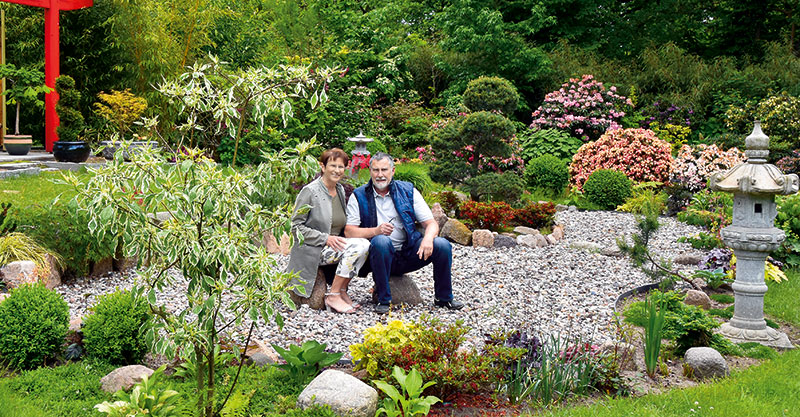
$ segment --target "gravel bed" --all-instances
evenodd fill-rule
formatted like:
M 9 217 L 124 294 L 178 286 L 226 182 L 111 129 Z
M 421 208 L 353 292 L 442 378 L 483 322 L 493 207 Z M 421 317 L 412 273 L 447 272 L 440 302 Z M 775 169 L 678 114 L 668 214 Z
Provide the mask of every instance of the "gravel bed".
M 590 242 L 611 250 L 616 248 L 616 236 L 633 234 L 636 230 L 633 216 L 627 213 L 594 211 L 590 212 L 558 212 L 556 222 L 565 226 L 565 238 L 557 244 L 542 248 L 475 248 L 454 244 L 453 284 L 455 296 L 467 304 L 460 312 L 433 307 L 433 283 L 431 265 L 412 274 L 420 289 L 425 304 L 391 312 L 387 317 L 373 313 L 369 292 L 373 282 L 369 278 L 352 280 L 350 295 L 364 306 L 354 314 L 339 314 L 311 310 L 306 305 L 294 312 L 284 308 L 285 324 L 282 332 L 273 324 L 259 326 L 254 338 L 284 346 L 312 339 L 327 343 L 331 350 L 346 352 L 349 345 L 363 341 L 362 331 L 378 322 L 385 322 L 390 319 L 417 319 L 423 314 L 429 314 L 449 323 L 460 319 L 471 329 L 467 336 L 467 344 L 480 345 L 484 335 L 503 329 L 528 329 L 544 334 L 556 333 L 577 335 L 600 342 L 613 337 L 613 310 L 616 297 L 626 290 L 648 283 L 647 277 L 626 258 L 603 255 L 604 250 L 578 248 Z M 67 299 L 73 317 L 84 315 L 98 295 L 113 291 L 114 287 L 131 288 L 136 276 L 134 271 L 123 274 L 114 273 L 104 277 L 74 280 L 56 289 Z M 701 229 L 681 223 L 673 218 L 661 218 L 661 226 L 650 244 L 651 252 L 668 260 L 682 254 L 703 254 L 687 244 L 675 242 L 678 237 L 697 233 Z M 159 300 L 174 311 L 183 307 L 184 281 L 179 277 L 179 283 L 159 295 Z M 238 330 L 234 337 L 243 341 L 247 327 Z M 285 265 L 288 257 L 280 257 L 281 265 Z

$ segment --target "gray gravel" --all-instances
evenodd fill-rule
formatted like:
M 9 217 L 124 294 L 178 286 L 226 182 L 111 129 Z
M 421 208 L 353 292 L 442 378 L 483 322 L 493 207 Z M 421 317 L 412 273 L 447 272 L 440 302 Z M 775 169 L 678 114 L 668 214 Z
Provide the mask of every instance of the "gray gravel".
M 565 225 L 565 238 L 557 244 L 543 248 L 514 247 L 492 249 L 465 247 L 454 244 L 453 284 L 455 296 L 466 303 L 464 310 L 454 311 L 433 307 L 433 283 L 431 266 L 411 274 L 420 288 L 425 304 L 393 312 L 390 316 L 380 316 L 372 312 L 369 293 L 372 283 L 371 279 L 357 279 L 352 282 L 350 292 L 354 299 L 364 305 L 356 314 L 338 314 L 312 310 L 305 306 L 294 312 L 283 308 L 286 318 L 283 332 L 273 324 L 261 325 L 254 337 L 284 346 L 312 339 L 327 343 L 330 349 L 346 352 L 349 345 L 363 341 L 362 331 L 378 322 L 394 319 L 417 319 L 423 314 L 430 314 L 446 322 L 453 322 L 460 319 L 471 329 L 467 336 L 467 344 L 480 345 L 484 335 L 498 330 L 529 329 L 545 334 L 557 333 L 578 335 L 600 342 L 612 338 L 613 305 L 617 296 L 624 291 L 649 282 L 645 275 L 625 258 L 603 255 L 604 250 L 581 248 L 592 245 L 611 250 L 616 247 L 615 238 L 621 235 L 629 236 L 635 232 L 634 216 L 622 212 L 558 212 L 557 223 Z M 115 273 L 105 277 L 76 280 L 58 288 L 69 304 L 72 316 L 82 316 L 98 295 L 113 291 L 114 287 L 131 288 L 137 274 L 131 271 L 125 274 Z M 651 251 L 659 256 L 670 259 L 682 254 L 703 254 L 686 244 L 676 242 L 678 237 L 697 233 L 701 229 L 678 222 L 675 218 L 661 218 L 661 227 L 650 244 Z M 174 310 L 181 309 L 185 284 L 179 284 L 159 295 L 159 300 Z M 246 332 L 240 329 L 234 337 L 243 341 Z M 285 265 L 287 257 L 280 257 L 281 264 Z

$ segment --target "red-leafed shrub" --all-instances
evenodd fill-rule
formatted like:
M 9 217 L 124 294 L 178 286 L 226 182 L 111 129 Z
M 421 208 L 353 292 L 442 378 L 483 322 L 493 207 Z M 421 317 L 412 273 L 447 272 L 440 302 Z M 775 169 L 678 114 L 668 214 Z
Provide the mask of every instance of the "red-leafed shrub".
M 621 172 L 634 182 L 646 182 L 653 181 L 664 182 L 668 180 L 672 164 L 671 147 L 669 143 L 658 138 L 653 131 L 644 129 L 619 129 L 608 131 L 595 142 L 584 144 L 573 158 L 570 169 L 573 184 L 581 188 L 591 173 L 600 169 L 608 169 Z
M 466 201 L 461 204 L 459 214 L 466 225 L 471 229 L 482 229 L 497 230 L 503 227 L 510 225 L 513 220 L 516 210 L 507 203 L 503 202 L 478 202 L 470 200 Z
M 518 225 L 536 228 L 551 226 L 553 222 L 556 210 L 555 209 L 555 205 L 551 202 L 547 202 L 543 203 L 530 203 L 526 206 L 516 210 L 515 214 L 514 223 Z

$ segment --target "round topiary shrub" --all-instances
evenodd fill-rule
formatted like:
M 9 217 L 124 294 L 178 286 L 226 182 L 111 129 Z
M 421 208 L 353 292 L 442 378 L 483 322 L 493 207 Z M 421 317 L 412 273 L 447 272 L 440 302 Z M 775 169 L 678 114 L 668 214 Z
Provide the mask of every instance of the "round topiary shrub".
M 0 304 L 0 356 L 12 366 L 22 368 L 32 368 L 42 365 L 49 358 L 57 354 L 67 333 L 69 320 L 69 307 L 60 294 L 47 289 L 41 284 L 26 284 L 11 290 L 9 297 Z
M 61 75 L 56 80 L 55 85 L 55 89 L 59 96 L 59 99 L 56 106 L 56 110 L 59 117 L 59 125 L 56 129 L 60 140 L 65 141 L 78 141 L 85 128 L 85 122 L 80 110 L 80 106 L 81 94 L 76 88 L 75 82 L 73 78 L 67 75 Z
M 85 319 L 83 328 L 84 342 L 87 354 L 92 357 L 115 364 L 132 364 L 140 362 L 147 350 L 144 336 L 147 330 L 146 326 L 149 322 L 151 317 L 148 306 L 145 300 L 136 296 L 128 290 L 119 290 L 100 297 L 95 305 L 88 310 L 92 313 Z
M 524 191 L 524 181 L 520 176 L 513 172 L 505 172 L 501 173 L 486 173 L 467 179 L 464 184 L 465 189 L 474 201 L 500 201 L 515 205 Z
M 566 161 L 558 158 L 552 155 L 544 155 L 533 159 L 526 165 L 525 176 L 526 181 L 529 187 L 546 189 L 559 194 L 567 185 L 569 181 L 569 172 Z
M 591 174 L 584 185 L 583 191 L 588 200 L 602 209 L 611 210 L 624 203 L 632 194 L 632 182 L 624 173 L 617 171 L 605 169 L 595 171 Z
M 597 141 L 584 144 L 573 157 L 570 167 L 570 174 L 573 182 L 578 188 L 582 188 L 584 183 L 591 173 L 599 169 L 608 169 L 622 172 L 631 180 L 637 182 L 667 182 L 673 161 L 670 144 L 656 137 L 653 131 L 645 129 L 618 129 L 606 131 Z
M 497 110 L 507 115 L 512 113 L 516 110 L 518 103 L 518 94 L 512 83 L 505 79 L 497 77 L 480 77 L 469 82 L 462 97 L 464 106 L 473 112 Z

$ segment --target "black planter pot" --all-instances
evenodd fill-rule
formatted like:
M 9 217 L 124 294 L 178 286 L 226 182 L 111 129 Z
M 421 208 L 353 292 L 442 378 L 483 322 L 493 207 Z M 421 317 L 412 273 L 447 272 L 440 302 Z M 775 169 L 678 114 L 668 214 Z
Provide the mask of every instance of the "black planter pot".
M 71 142 L 57 141 L 53 145 L 53 155 L 57 162 L 68 162 L 81 163 L 86 161 L 90 155 L 91 151 L 89 143 L 82 141 Z

